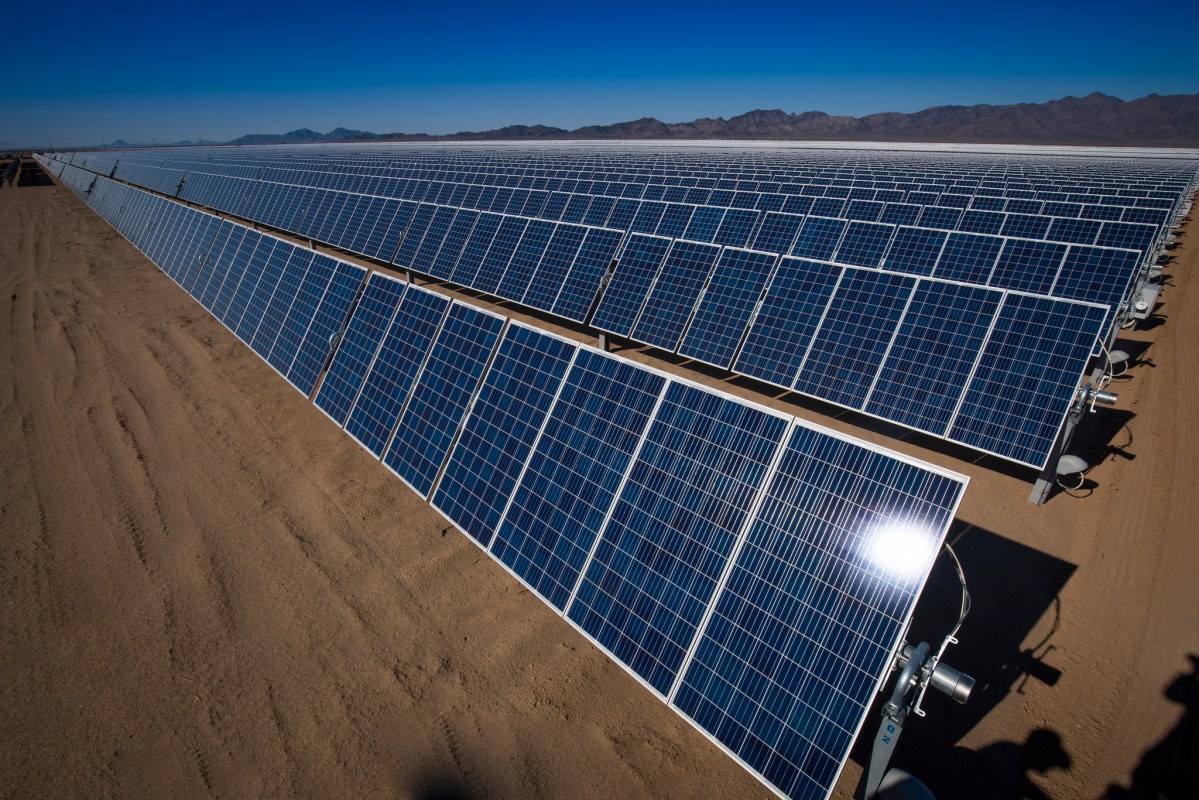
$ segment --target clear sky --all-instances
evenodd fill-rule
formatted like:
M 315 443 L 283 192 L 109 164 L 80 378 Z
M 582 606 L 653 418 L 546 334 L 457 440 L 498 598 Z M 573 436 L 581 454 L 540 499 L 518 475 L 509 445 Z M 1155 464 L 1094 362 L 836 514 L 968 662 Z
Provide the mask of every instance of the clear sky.
M 1199 93 L 1199 60 L 1195 56 L 1199 2 L 1166 0 L 1069 2 L 876 2 L 692 2 L 474 3 L 469 0 L 376 8 L 349 2 L 232 3 L 219 0 L 203 3 L 79 3 L 33 6 L 0 49 L 0 145 L 71 146 L 114 141 L 228 140 L 246 133 L 279 133 L 305 126 L 323 132 L 339 126 L 376 132 L 444 133 L 537 123 L 567 128 L 653 116 L 666 121 L 734 115 L 757 108 L 859 115 L 885 111 L 912 111 L 943 104 L 1036 102 L 1099 91 L 1130 100 L 1146 94 Z

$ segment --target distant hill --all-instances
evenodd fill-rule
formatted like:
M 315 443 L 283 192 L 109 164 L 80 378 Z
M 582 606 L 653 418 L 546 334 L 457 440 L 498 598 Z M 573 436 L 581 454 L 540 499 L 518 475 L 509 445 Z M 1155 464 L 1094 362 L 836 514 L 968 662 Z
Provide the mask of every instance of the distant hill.
M 755 110 L 729 118 L 702 118 L 687 122 L 668 123 L 652 118 L 583 127 L 572 130 L 541 125 L 515 125 L 489 131 L 468 131 L 445 135 L 414 133 L 376 133 L 339 128 L 324 134 L 305 128 L 282 134 L 249 134 L 227 143 L 234 145 L 291 144 L 327 142 L 484 141 L 514 141 L 570 139 L 597 140 L 778 140 L 920 142 L 999 144 L 1199 147 L 1199 94 L 1162 96 L 1155 94 L 1129 102 L 1098 92 L 1082 97 L 1068 97 L 1040 104 L 939 106 L 912 113 L 886 112 L 859 117 L 831 115 L 816 111 L 789 113 L 779 110 Z

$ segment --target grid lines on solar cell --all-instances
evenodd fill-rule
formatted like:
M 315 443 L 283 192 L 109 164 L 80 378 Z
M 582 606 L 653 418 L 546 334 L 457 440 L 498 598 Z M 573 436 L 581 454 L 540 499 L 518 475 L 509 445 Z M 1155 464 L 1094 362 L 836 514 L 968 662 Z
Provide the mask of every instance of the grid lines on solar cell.
M 262 313 L 262 319 L 249 343 L 250 347 L 262 357 L 268 359 L 271 350 L 281 331 L 284 320 L 295 299 L 313 256 L 313 252 L 289 245 L 290 254 L 272 294 Z
M 842 272 L 841 268 L 829 264 L 783 257 L 776 269 L 759 310 L 752 322 L 734 369 L 742 374 L 787 388 L 791 387 Z
M 319 304 L 333 275 L 335 261 L 327 257 L 312 252 L 306 259 L 308 266 L 297 290 L 295 298 L 279 327 L 279 334 L 272 346 L 266 361 L 286 378 L 303 341 L 305 334 L 316 315 Z
M 990 278 L 989 285 L 1039 294 L 1046 294 L 1053 285 L 1067 249 L 1065 245 L 1045 242 L 1011 239 L 1006 242 Z
M 417 253 L 425 236 L 438 209 L 433 205 L 422 203 L 417 208 L 408 224 L 401 240 L 393 263 L 400 267 L 421 270 L 417 261 Z
M 1138 268 L 1140 257 L 1136 251 L 1076 246 L 1069 249 L 1051 292 L 1054 296 L 1100 303 L 1113 308 L 1122 301 Z
M 770 212 L 765 215 L 753 243 L 753 249 L 767 252 L 788 253 L 797 235 L 804 218 L 798 215 Z
M 715 245 L 676 241 L 670 250 L 631 335 L 635 339 L 672 352 L 676 349 L 700 293 L 717 260 L 721 248 Z
M 495 237 L 503 218 L 498 214 L 485 213 L 480 215 L 463 249 L 461 256 L 449 278 L 453 281 L 465 286 L 473 286 L 473 280 Z
M 777 257 L 776 255 L 743 250 L 725 249 L 701 298 L 693 320 L 685 335 L 680 354 L 717 366 L 727 368 L 734 358 L 751 316 L 761 296 Z
M 318 253 L 314 259 L 314 265 L 323 260 L 330 264 L 333 272 L 310 323 L 301 340 L 294 359 L 287 373 L 288 379 L 306 396 L 311 396 L 322 369 L 333 347 L 331 338 L 345 326 L 354 300 L 367 278 L 367 272 L 364 268 L 335 260 Z
M 462 529 L 485 547 L 489 544 L 539 431 L 548 413 L 577 348 L 575 344 L 512 322 L 508 327 L 458 441 L 452 451 L 443 476 L 432 499 L 432 504 Z
M 921 280 L 904 316 L 865 407 L 866 412 L 940 436 L 944 435 L 964 389 L 1002 297 L 998 290 Z
M 495 294 L 516 248 L 524 234 L 529 221 L 516 217 L 504 217 L 485 256 L 469 284 L 479 290 L 491 294 Z
M 554 232 L 542 258 L 537 265 L 522 301 L 526 305 L 547 311 L 551 311 L 560 290 L 581 246 L 587 229 L 574 225 L 560 225 Z
M 1106 311 L 1099 307 L 1019 294 L 1008 294 L 950 429 L 948 438 L 1039 468 L 1044 466 L 1080 379 L 1079 371 L 1094 347 Z
M 678 382 L 670 383 L 568 610 L 568 616 L 599 643 L 664 696 L 669 691 L 710 601 L 737 537 L 757 495 L 787 425 L 782 418 Z
M 461 421 L 478 386 L 504 324 L 504 318 L 454 302 L 438 334 L 383 460 L 393 470 L 423 498 L 428 496 L 457 433 Z
M 344 426 L 383 337 L 398 306 L 407 284 L 374 272 L 370 277 L 362 297 L 353 315 L 316 396 L 315 404 L 340 426 Z
M 542 220 L 534 220 L 529 223 L 504 272 L 495 293 L 499 296 L 521 303 L 534 273 L 540 263 L 554 233 L 556 224 Z
M 493 555 L 517 574 L 555 608 L 563 611 L 581 573 L 666 381 L 662 375 L 583 347 L 578 353 L 490 548 Z
M 796 390 L 854 408 L 860 408 L 877 372 L 915 285 L 915 278 L 893 273 L 847 270 L 835 292 L 824 319 L 812 343 L 795 384 Z
M 818 260 L 828 260 L 836 250 L 847 225 L 846 220 L 818 217 L 807 217 L 790 251 L 793 256 Z
M 457 212 L 439 249 L 431 265 L 427 271 L 436 277 L 443 279 L 449 279 L 454 274 L 455 268 L 470 235 L 480 215 L 474 211 L 463 209 Z
M 587 233 L 571 268 L 551 309 L 553 313 L 578 322 L 583 322 L 594 301 L 602 281 L 612 262 L 622 236 L 618 231 L 591 228 Z
M 628 336 L 641 312 L 650 288 L 658 275 L 671 243 L 671 239 L 639 234 L 634 234 L 630 236 L 592 320 L 592 327 L 622 336 Z
M 679 686 L 672 703 L 787 796 L 812 800 L 829 795 L 903 630 L 964 489 L 964 483 L 798 424 L 794 429 Z M 905 551 L 903 566 L 897 568 L 896 549 Z
M 729 208 L 726 212 L 714 238 L 714 243 L 734 247 L 745 247 L 756 229 L 760 216 L 760 212 L 735 208 Z
M 840 263 L 870 267 L 878 267 L 895 231 L 895 227 L 887 224 L 863 222 L 850 222 L 837 250 L 835 260 Z
M 948 238 L 932 275 L 939 278 L 984 286 L 988 282 L 1003 243 L 1002 238 L 964 233 L 951 233 Z
M 931 274 L 948 236 L 947 232 L 910 227 L 901 227 L 896 232 L 882 266 L 886 270 L 926 276 Z
M 260 285 L 264 279 L 269 280 L 269 274 L 277 263 L 275 252 L 282 241 L 265 235 L 250 257 L 241 280 L 229 303 L 225 322 L 228 328 L 244 342 L 246 337 L 241 333 L 246 324 L 259 322 L 260 317 L 252 314 L 247 318 L 247 313 Z
M 345 425 L 345 431 L 376 457 L 380 457 L 407 399 L 414 381 L 451 302 L 444 296 L 410 285 L 404 294 L 383 338 Z

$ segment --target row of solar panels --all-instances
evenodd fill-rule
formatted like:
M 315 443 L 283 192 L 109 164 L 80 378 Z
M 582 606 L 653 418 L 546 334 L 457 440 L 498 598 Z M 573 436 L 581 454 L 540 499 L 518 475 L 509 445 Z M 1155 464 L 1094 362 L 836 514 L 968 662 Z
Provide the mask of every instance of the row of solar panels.
M 792 798 L 828 797 L 890 663 L 965 488 L 966 478 L 875 448 L 781 414 L 376 273 L 369 277 L 315 397 L 315 404 L 555 610 L 674 708 L 775 789 Z M 87 196 L 89 204 L 302 392 L 312 385 L 292 378 L 309 344 L 339 330 L 365 271 L 113 181 L 101 179 Z M 87 192 L 91 176 L 72 169 L 63 178 L 76 192 Z
M 1155 225 L 1085 220 L 996 214 L 930 207 L 909 216 L 914 223 L 850 221 L 819 216 L 629 201 L 619 201 L 596 217 L 588 213 L 599 198 L 579 197 L 585 201 L 574 215 L 563 213 L 565 209 L 523 208 L 521 216 L 742 247 L 855 266 L 880 267 L 894 271 L 1100 303 L 1116 308 L 1125 300 L 1160 231 Z M 479 217 L 468 207 L 410 203 L 316 189 L 202 175 L 178 192 L 183 198 L 405 267 L 469 285 L 439 265 L 386 249 L 394 243 L 379 222 L 399 229 L 426 224 L 454 240 L 451 222 L 459 229 L 494 216 Z M 133 182 L 174 196 L 179 187 L 161 179 L 163 171 L 150 170 Z M 522 297 L 500 292 L 504 298 L 524 302 Z
M 393 217 L 337 213 L 311 218 L 316 228 L 260 210 L 250 217 L 386 260 L 385 250 L 396 246 L 395 264 L 578 321 L 586 319 L 614 257 L 618 262 L 591 320 L 595 328 L 693 358 L 1040 469 L 1051 452 L 1095 343 L 1110 317 L 1109 306 L 1032 296 L 1012 289 L 1031 285 L 1033 265 L 1044 271 L 1043 287 L 1076 294 L 1108 292 L 1109 303 L 1121 296 L 1135 267 L 1135 254 L 1113 250 L 1124 259 L 1088 258 L 1091 248 L 1062 247 L 1055 265 L 1046 254 L 1034 261 L 1025 250 L 1014 251 L 1030 265 L 1024 284 L 1017 284 L 1016 263 L 996 260 L 1008 252 L 980 237 L 944 245 L 933 278 L 900 275 L 882 270 L 842 266 L 678 239 L 632 235 L 624 243 L 617 231 L 426 205 L 399 204 Z M 970 279 L 1000 284 L 995 289 L 970 286 Z
M 504 155 L 492 147 L 486 157 L 472 156 L 470 150 L 410 148 L 396 150 L 380 159 L 377 148 L 354 149 L 322 147 L 316 150 L 260 148 L 174 150 L 167 154 L 138 151 L 78 155 L 77 166 L 111 165 L 120 158 L 158 166 L 169 160 L 186 168 L 257 179 L 264 169 L 324 171 L 330 179 L 353 180 L 358 177 L 431 179 L 457 183 L 478 183 L 624 196 L 623 184 L 660 185 L 670 190 L 703 190 L 721 193 L 757 192 L 897 200 L 906 192 L 1061 201 L 1076 194 L 1076 202 L 1091 203 L 1107 197 L 1170 199 L 1192 179 L 1196 165 L 1184 159 L 1163 160 L 1075 158 L 1048 160 L 1017 156 L 1003 157 L 1000 168 L 973 175 L 942 152 L 928 169 L 912 170 L 893 152 L 876 164 L 853 166 L 834 171 L 823 168 L 763 171 L 747 161 L 745 152 L 721 163 L 712 163 L 718 154 L 705 151 L 702 169 L 679 169 L 676 162 L 683 154 L 677 149 L 656 152 L 665 157 L 651 164 L 644 151 L 629 154 L 621 161 L 589 159 L 584 151 L 561 146 Z M 806 163 L 818 157 L 813 151 L 802 151 L 794 156 Z M 860 193 L 874 190 L 888 192 L 881 196 Z M 1078 164 L 1090 168 L 1079 174 Z
M 721 209 L 735 217 L 753 213 L 780 212 L 991 233 L 1039 238 L 1068 231 L 1058 219 L 1162 226 L 1169 221 L 1180 193 L 1174 191 L 1169 198 L 1104 198 L 1104 202 L 1068 200 L 1047 201 L 883 190 L 844 190 L 845 197 L 826 195 L 829 187 L 795 194 L 714 191 L 655 185 L 584 182 L 549 190 L 488 184 L 476 175 L 457 182 L 423 179 L 392 179 L 321 172 L 257 168 L 253 177 L 221 175 L 212 166 L 191 169 L 168 161 L 162 165 L 138 163 L 136 156 L 118 162 L 89 166 L 94 171 L 171 194 L 186 180 L 201 182 L 229 178 L 299 186 L 547 218 L 623 227 L 632 223 L 641 208 L 686 207 L 710 215 Z M 211 190 L 202 184 L 192 190 L 201 193 Z M 639 222 L 638 232 L 655 233 Z M 612 224 L 610 217 L 625 224 Z

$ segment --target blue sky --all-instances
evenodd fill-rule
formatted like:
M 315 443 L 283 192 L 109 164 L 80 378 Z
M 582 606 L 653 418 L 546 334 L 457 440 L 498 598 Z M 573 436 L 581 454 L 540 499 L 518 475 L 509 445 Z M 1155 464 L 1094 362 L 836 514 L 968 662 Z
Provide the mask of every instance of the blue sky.
M 69 146 L 113 141 L 227 140 L 246 133 L 345 127 L 366 130 L 441 133 L 538 123 L 567 128 L 653 116 L 668 121 L 735 115 L 758 107 L 859 115 L 948 104 L 1036 102 L 1099 91 L 1122 97 L 1199 92 L 1199 62 L 1192 55 L 1199 3 L 1192 2 L 882 3 L 707 3 L 509 3 L 434 2 L 382 9 L 347 2 L 242 4 L 220 1 L 201 4 L 69 3 L 44 9 L 0 50 L 0 145 Z

